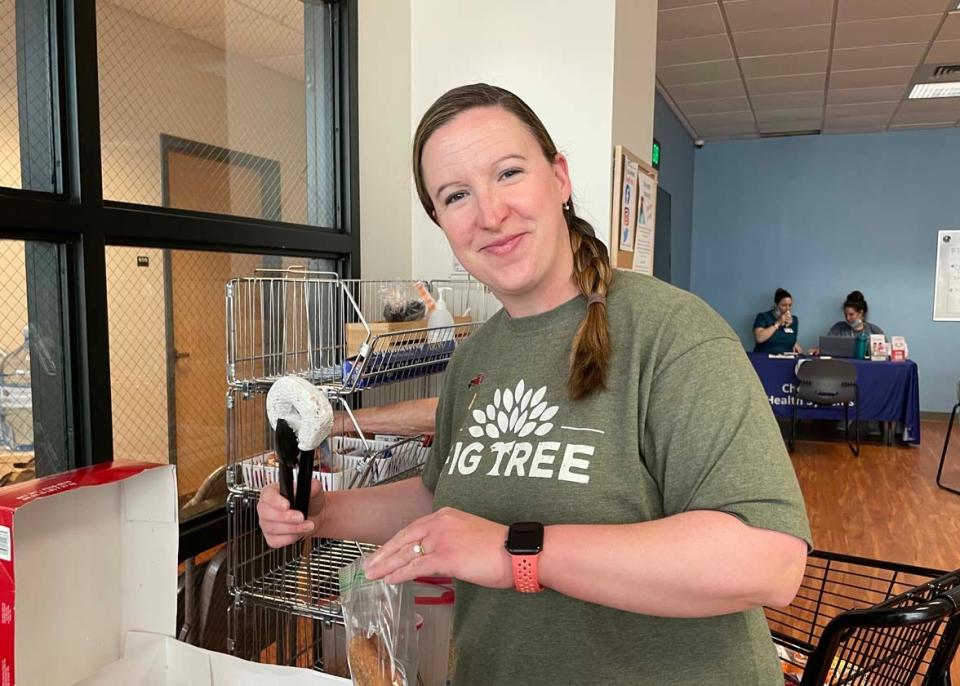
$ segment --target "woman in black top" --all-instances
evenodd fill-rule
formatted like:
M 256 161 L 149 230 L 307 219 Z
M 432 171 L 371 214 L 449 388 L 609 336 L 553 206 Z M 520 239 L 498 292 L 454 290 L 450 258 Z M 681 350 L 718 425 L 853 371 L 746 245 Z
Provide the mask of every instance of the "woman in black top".
M 847 295 L 843 305 L 843 310 L 845 319 L 834 324 L 826 335 L 833 336 L 857 336 L 864 331 L 868 334 L 885 334 L 879 326 L 867 321 L 868 305 L 861 291 L 855 290 Z
M 777 288 L 774 297 L 775 308 L 757 314 L 754 322 L 755 352 L 778 354 L 789 352 L 802 353 L 802 347 L 797 343 L 798 319 L 792 313 L 793 300 L 791 294 L 783 288 Z

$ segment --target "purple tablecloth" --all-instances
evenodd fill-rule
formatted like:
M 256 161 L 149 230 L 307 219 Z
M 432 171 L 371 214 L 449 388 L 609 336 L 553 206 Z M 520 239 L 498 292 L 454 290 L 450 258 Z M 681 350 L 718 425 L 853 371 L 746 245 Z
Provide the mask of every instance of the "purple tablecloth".
M 860 403 L 859 414 L 861 420 L 893 422 L 903 427 L 903 441 L 911 443 L 920 444 L 920 423 L 918 369 L 916 363 L 910 360 L 897 362 L 844 359 L 856 366 Z M 766 353 L 752 353 L 748 355 L 762 383 L 775 415 L 782 417 L 790 417 L 792 412 L 793 388 L 796 381 L 795 370 L 797 359 L 770 358 Z M 799 408 L 798 417 L 843 420 L 843 406 L 817 406 L 806 404 Z

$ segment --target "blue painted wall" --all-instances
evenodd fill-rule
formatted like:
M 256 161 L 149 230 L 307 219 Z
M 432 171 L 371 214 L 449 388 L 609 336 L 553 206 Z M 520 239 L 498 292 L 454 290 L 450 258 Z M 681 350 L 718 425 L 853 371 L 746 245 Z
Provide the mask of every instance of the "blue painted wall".
M 889 335 L 906 335 L 911 356 L 919 365 L 922 411 L 948 411 L 956 401 L 956 385 L 960 370 L 960 322 L 936 322 L 932 320 L 937 230 L 960 229 L 960 128 L 886 133 L 804 137 L 710 143 L 696 154 L 691 288 L 730 322 L 750 349 L 754 313 L 771 306 L 773 291 L 782 286 L 792 292 L 801 323 L 800 344 L 808 348 L 840 317 L 844 296 L 853 289 L 863 290 L 870 308 L 870 318 Z
M 694 163 L 694 150 L 693 141 L 658 92 L 655 99 L 654 135 L 661 145 L 661 163 L 658 180 L 661 187 L 671 195 L 671 283 L 685 289 L 690 289 L 691 264 L 690 260 L 693 223 Z

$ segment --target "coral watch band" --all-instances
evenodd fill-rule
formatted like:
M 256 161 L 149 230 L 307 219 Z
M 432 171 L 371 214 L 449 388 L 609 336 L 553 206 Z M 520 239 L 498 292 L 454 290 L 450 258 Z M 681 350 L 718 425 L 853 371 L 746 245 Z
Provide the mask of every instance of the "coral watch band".
M 538 561 L 539 555 L 512 555 L 512 564 L 515 588 L 518 592 L 525 593 L 534 593 L 542 591 L 543 589 L 539 582 L 538 567 Z

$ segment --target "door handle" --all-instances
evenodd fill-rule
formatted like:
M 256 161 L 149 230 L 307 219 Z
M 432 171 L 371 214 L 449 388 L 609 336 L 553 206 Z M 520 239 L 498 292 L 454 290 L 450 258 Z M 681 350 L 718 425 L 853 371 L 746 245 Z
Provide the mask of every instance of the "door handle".
M 184 352 L 174 349 L 173 355 L 174 359 L 178 361 L 182 359 L 190 358 L 190 352 Z

